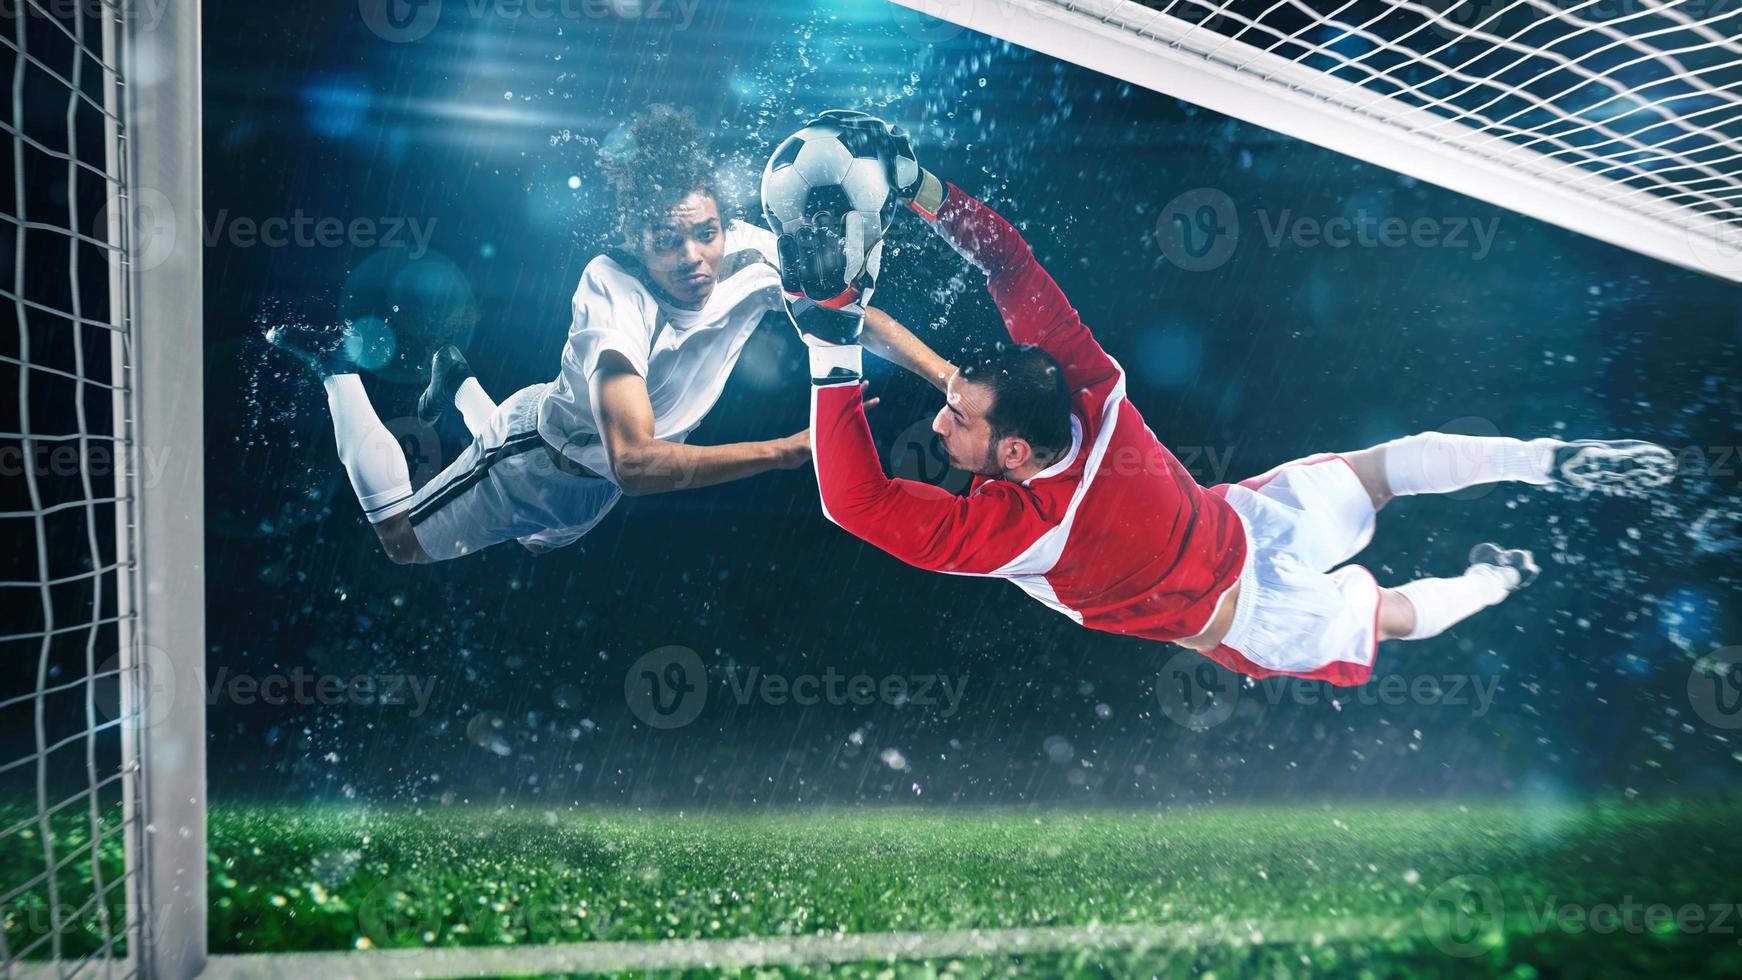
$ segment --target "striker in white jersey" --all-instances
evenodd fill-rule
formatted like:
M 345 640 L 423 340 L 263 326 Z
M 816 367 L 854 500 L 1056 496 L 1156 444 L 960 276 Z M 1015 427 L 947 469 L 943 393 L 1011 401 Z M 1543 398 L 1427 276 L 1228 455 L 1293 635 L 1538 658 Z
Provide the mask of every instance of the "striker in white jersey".
M 546 387 L 538 406 L 537 429 L 547 443 L 572 461 L 614 480 L 590 400 L 590 376 L 607 350 L 621 355 L 645 381 L 654 416 L 654 438 L 682 443 L 714 406 L 748 339 L 764 314 L 780 308 L 782 299 L 777 269 L 776 238 L 769 230 L 734 220 L 725 231 L 725 255 L 716 287 L 701 310 L 684 310 L 663 302 L 639 279 L 626 256 L 602 255 L 587 265 L 572 301 L 573 318 L 558 377 Z
M 556 380 L 524 388 L 501 403 L 485 428 L 458 458 L 412 497 L 406 513 L 423 550 L 437 560 L 458 557 L 510 539 L 547 549 L 572 544 L 598 524 L 620 498 L 590 399 L 590 377 L 604 351 L 616 351 L 644 378 L 654 416 L 654 437 L 680 443 L 697 427 L 716 402 L 749 337 L 764 315 L 782 304 L 774 234 L 736 220 L 726 228 L 726 253 L 715 288 L 701 310 L 683 310 L 662 302 L 637 275 L 636 262 L 627 256 L 597 256 L 585 269 L 573 298 L 573 319 Z

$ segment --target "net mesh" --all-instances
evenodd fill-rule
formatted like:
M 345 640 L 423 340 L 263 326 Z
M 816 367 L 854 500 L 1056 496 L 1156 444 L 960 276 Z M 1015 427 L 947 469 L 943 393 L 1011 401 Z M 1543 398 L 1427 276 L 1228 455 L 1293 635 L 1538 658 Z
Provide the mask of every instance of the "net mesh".
M 125 975 L 133 877 L 124 845 L 138 830 L 133 804 L 140 774 L 126 712 L 135 699 L 121 690 L 143 680 L 137 657 L 123 655 L 131 623 L 132 550 L 128 543 L 131 449 L 125 396 L 129 388 L 128 329 L 121 258 L 125 254 L 127 197 L 120 175 L 124 140 L 113 39 L 124 11 L 99 1 L 12 0 L 0 6 L 0 70 L 11 84 L 0 179 L 0 317 L 0 417 L 0 538 L 8 542 L 0 575 L 0 657 L 0 854 L 0 976 L 21 962 L 56 960 L 62 975 Z
M 1049 4 L 1323 100 L 1346 111 L 1441 142 L 1448 151 L 1520 168 L 1639 214 L 1736 243 L 1742 228 L 1742 3 L 1732 0 L 1432 0 L 1426 3 L 1367 0 L 1145 0 L 1138 2 L 1042 0 Z M 1308 71 L 1279 73 L 1276 59 Z

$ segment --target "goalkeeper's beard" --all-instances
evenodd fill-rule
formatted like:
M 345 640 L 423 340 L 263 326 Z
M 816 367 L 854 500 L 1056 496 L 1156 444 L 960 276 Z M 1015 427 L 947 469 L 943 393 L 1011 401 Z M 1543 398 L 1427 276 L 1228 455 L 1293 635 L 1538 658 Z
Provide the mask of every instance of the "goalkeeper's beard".
M 946 448 L 946 452 L 950 457 L 951 465 L 977 476 L 990 479 L 1005 478 L 1006 472 L 998 464 L 996 458 L 996 444 L 992 443 L 987 448 L 978 460 L 959 460 Z

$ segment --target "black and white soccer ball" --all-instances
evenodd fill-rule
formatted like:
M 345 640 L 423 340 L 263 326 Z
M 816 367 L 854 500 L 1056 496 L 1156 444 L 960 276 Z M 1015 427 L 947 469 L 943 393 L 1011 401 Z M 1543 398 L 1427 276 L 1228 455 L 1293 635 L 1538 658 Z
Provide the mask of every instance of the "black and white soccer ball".
M 847 278 L 850 283 L 864 270 L 876 275 L 882 239 L 898 208 L 898 190 L 918 176 L 918 165 L 906 137 L 897 130 L 892 137 L 882 122 L 866 114 L 845 110 L 829 110 L 781 143 L 768 161 L 761 182 L 763 208 L 770 228 L 778 235 L 792 234 L 804 227 L 832 230 L 843 238 L 848 260 Z

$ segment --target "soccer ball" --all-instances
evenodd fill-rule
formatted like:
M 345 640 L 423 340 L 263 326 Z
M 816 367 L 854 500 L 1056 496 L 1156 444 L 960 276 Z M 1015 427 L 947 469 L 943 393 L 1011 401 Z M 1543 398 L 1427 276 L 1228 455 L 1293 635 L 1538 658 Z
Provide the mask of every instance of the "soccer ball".
M 889 156 L 889 141 L 880 139 L 866 124 L 877 121 L 861 113 L 833 109 L 783 141 L 770 158 L 761 181 L 763 208 L 770 227 L 778 235 L 792 234 L 802 227 L 828 228 L 843 237 L 848 259 L 847 279 L 850 283 L 865 270 L 876 276 L 882 237 L 895 215 L 901 163 L 908 161 L 917 175 L 917 163 L 898 137 L 895 156 Z

